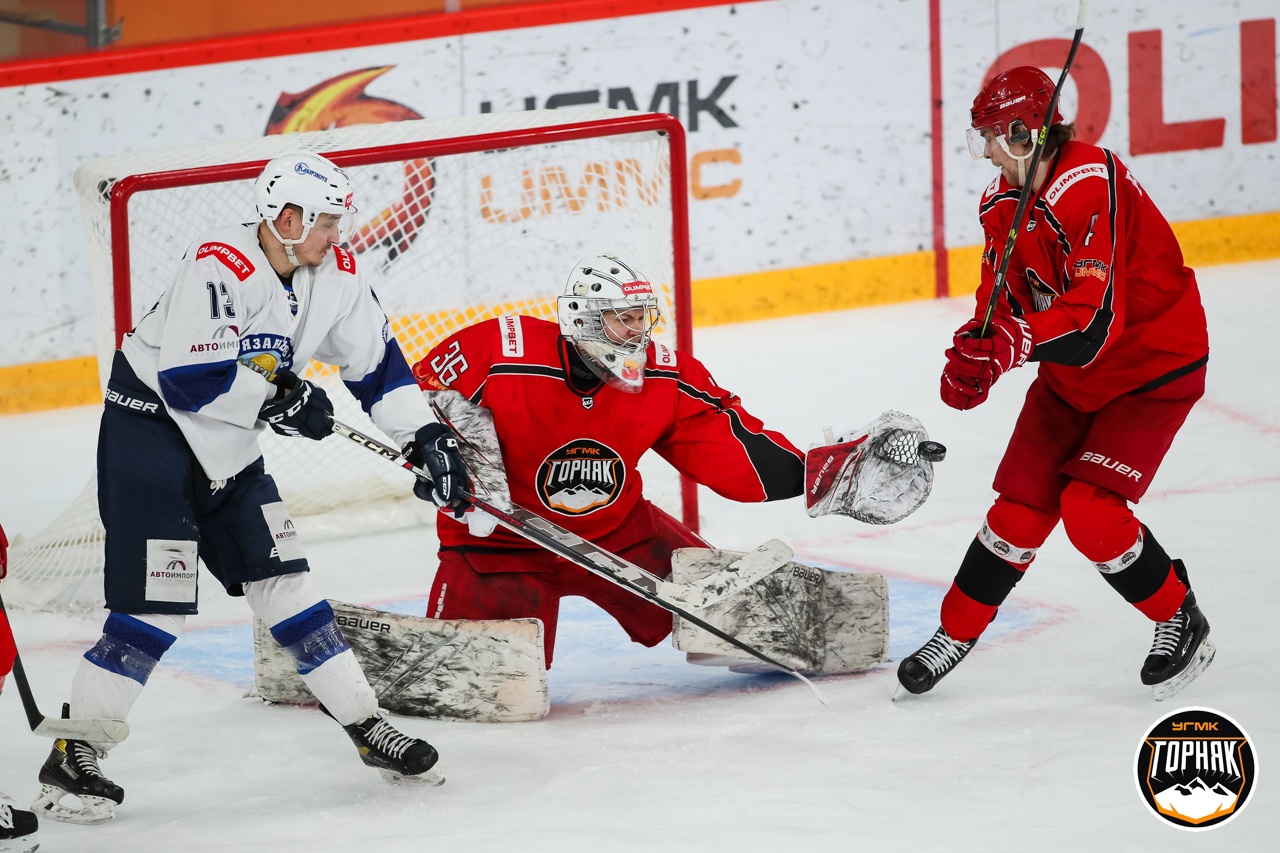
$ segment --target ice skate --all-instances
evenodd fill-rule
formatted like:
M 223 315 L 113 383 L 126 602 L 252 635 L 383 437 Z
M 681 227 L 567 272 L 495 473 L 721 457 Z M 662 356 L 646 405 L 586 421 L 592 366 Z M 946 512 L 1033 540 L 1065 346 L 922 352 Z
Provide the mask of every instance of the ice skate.
M 437 751 L 426 741 L 404 734 L 388 723 L 381 712 L 363 721 L 343 727 L 356 746 L 364 763 L 378 769 L 383 778 L 390 782 L 434 786 L 442 785 L 445 780 L 441 775 L 430 771 L 438 759 Z
M 930 690 L 961 661 L 976 644 L 976 640 L 961 642 L 952 639 L 940 626 L 933 636 L 925 645 L 902 661 L 898 669 L 899 688 L 895 690 L 894 700 L 909 694 L 921 694 Z
M 1172 619 L 1156 624 L 1153 644 L 1141 670 L 1141 683 L 1152 686 L 1153 697 L 1159 701 L 1174 695 L 1184 688 L 1210 665 L 1216 650 L 1212 642 L 1207 639 L 1210 627 L 1205 617 L 1196 604 L 1194 593 L 1188 590 L 1185 600 Z
M 38 829 L 38 820 L 34 812 L 18 809 L 15 802 L 0 791 L 0 853 L 31 853 L 39 848 Z
M 103 823 L 113 818 L 115 806 L 123 802 L 124 794 L 123 789 L 105 777 L 99 768 L 98 758 L 106 755 L 84 740 L 56 740 L 51 753 L 39 772 L 38 778 L 43 786 L 32 806 L 33 812 L 58 821 L 85 825 Z M 66 805 L 61 801 L 70 795 L 80 802 L 79 808 Z

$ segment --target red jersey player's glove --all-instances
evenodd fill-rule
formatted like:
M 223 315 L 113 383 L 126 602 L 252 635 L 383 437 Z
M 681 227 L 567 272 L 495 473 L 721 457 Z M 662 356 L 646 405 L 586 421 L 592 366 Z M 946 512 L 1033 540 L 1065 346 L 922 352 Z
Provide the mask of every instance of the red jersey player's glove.
M 993 316 L 987 337 L 975 337 L 983 322 L 975 318 L 963 325 L 954 335 L 952 348 L 946 352 L 948 363 L 943 375 L 941 394 L 943 401 L 951 407 L 963 410 L 975 407 L 985 400 L 992 384 L 1009 369 L 1024 365 L 1034 348 L 1030 326 L 1021 319 L 1008 314 Z
M 987 399 L 991 382 L 981 382 L 974 362 L 962 358 L 953 348 L 946 351 L 947 363 L 941 379 L 941 397 L 944 403 L 952 408 L 963 411 L 976 407 Z

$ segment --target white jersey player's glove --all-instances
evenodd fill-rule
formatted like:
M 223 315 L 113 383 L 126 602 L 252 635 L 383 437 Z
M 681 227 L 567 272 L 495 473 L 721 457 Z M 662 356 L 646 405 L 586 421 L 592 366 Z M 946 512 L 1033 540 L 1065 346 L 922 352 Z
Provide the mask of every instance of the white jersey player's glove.
M 805 457 L 806 508 L 811 517 L 832 514 L 846 515 L 871 524 L 891 524 L 904 518 L 924 503 L 930 493 L 934 477 L 933 463 L 945 457 L 945 447 L 929 439 L 919 420 L 899 412 L 888 411 L 863 428 L 834 436 L 828 431 L 827 444 L 811 446 Z
M 413 440 L 406 445 L 403 451 L 405 459 L 417 467 L 426 471 L 430 478 L 430 483 L 418 478 L 414 485 L 414 493 L 419 499 L 431 501 L 443 510 L 452 511 L 456 518 L 461 518 L 470 506 L 462 496 L 462 491 L 471 489 L 466 465 L 459 453 L 459 443 L 450 429 L 439 423 L 429 423 L 418 429 Z
M 276 396 L 262 406 L 258 417 L 267 423 L 277 434 L 296 437 L 300 436 L 319 441 L 332 433 L 333 406 L 324 389 L 288 370 L 277 371 L 270 381 L 277 387 Z

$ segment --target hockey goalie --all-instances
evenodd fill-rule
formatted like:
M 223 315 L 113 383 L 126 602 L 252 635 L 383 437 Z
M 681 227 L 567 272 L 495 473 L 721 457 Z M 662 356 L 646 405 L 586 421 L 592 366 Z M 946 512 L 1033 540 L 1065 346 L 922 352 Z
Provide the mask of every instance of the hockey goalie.
M 709 588 L 716 579 L 734 575 L 744 555 L 712 549 L 695 532 L 644 498 L 637 466 L 642 454 L 652 449 L 682 473 L 728 498 L 749 503 L 805 496 L 810 515 L 840 514 L 879 524 L 895 522 L 923 504 L 933 480 L 933 459 L 923 426 L 908 416 L 888 412 L 862 430 L 844 432 L 805 454 L 748 412 L 738 397 L 718 385 L 700 361 L 650 340 L 660 316 L 651 285 L 642 274 L 616 256 L 597 256 L 575 264 L 558 303 L 558 323 L 525 316 L 505 316 L 471 325 L 446 338 L 413 367 L 439 418 L 456 432 L 476 495 L 497 508 L 523 507 L 667 583 L 667 591 Z M 560 598 L 581 595 L 609 613 L 636 643 L 652 647 L 673 634 L 673 615 L 666 609 L 499 526 L 491 515 L 473 509 L 461 517 L 438 515 L 439 564 L 428 599 L 426 622 L 452 626 L 478 621 L 537 620 L 542 628 L 542 664 L 552 666 Z M 788 553 L 768 567 L 768 576 L 699 611 L 699 617 L 734 636 L 749 636 L 757 649 L 810 673 L 849 672 L 883 661 L 888 631 L 886 587 L 880 575 L 829 571 L 793 563 Z M 762 665 L 749 654 L 689 630 L 675 619 L 675 642 L 694 662 Z M 785 620 L 778 615 L 782 605 L 796 610 Z

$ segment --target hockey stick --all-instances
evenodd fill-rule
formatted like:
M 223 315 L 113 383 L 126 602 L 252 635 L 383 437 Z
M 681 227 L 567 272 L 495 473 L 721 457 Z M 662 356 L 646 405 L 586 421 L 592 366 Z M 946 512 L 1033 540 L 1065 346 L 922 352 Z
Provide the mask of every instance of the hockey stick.
M 502 525 L 518 535 L 666 610 L 773 667 L 803 681 L 824 705 L 828 703 L 812 682 L 800 672 L 778 661 L 696 616 L 664 592 L 664 585 L 668 588 L 678 585 L 666 583 L 642 568 L 521 507 L 513 505 L 510 511 L 504 511 L 468 490 L 462 490 L 462 497 L 477 509 L 495 518 Z M 400 451 L 334 420 L 333 432 L 357 443 L 406 469 L 420 479 L 430 481 L 429 475 L 406 460 Z
M 0 614 L 6 614 L 0 622 L 14 644 L 15 652 L 13 673 L 20 697 L 32 732 L 39 736 L 57 739 L 82 740 L 97 744 L 116 744 L 126 739 L 129 733 L 129 724 L 121 720 L 93 719 L 78 719 L 74 720 L 50 718 L 41 713 L 36 702 L 25 673 L 20 656 L 16 652 L 16 646 L 8 620 L 3 601 L 0 597 Z
M 1003 293 L 1015 243 L 1032 194 L 1031 187 L 1024 185 L 1017 204 L 1006 244 L 1003 251 L 986 308 L 982 325 L 976 336 L 981 339 L 986 336 L 997 305 Z M 1064 84 L 1082 39 L 1088 0 L 1079 0 L 1077 25 L 1069 52 L 1045 113 L 1045 117 L 1034 144 L 1027 181 L 1033 182 L 1041 160 L 1048 131 Z
M 788 545 L 774 538 L 720 570 L 688 584 L 676 584 L 661 580 L 646 572 L 642 580 L 656 592 L 660 592 L 675 603 L 691 609 L 706 609 L 730 595 L 740 592 L 783 566 L 792 559 L 793 554 Z M 430 405 L 439 422 L 450 429 L 458 442 L 487 465 L 494 465 L 481 448 L 477 447 L 453 421 L 438 397 L 433 396 Z M 487 497 L 491 493 L 482 481 L 478 483 L 473 471 L 472 485 L 481 489 Z

